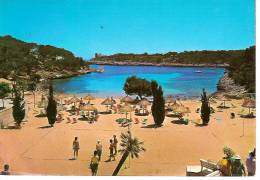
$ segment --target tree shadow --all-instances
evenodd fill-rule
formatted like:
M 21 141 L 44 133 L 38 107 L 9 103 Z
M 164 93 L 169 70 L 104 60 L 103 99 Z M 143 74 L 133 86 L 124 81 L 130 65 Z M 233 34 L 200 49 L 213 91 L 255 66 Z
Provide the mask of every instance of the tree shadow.
M 77 119 L 80 121 L 88 121 L 90 119 L 87 117 L 81 117 Z
M 70 160 L 76 160 L 76 158 L 72 157 L 74 158 L 67 159 Z
M 40 129 L 44 129 L 53 127 L 51 125 L 47 125 L 45 126 L 37 127 Z
M 180 118 L 182 116 L 178 114 L 167 114 L 166 117 L 176 118 Z
M 199 127 L 206 127 L 208 125 L 206 124 L 197 124 L 194 126 Z
M 172 121 L 171 122 L 171 123 L 176 124 L 182 125 L 186 125 L 188 124 L 184 121 L 180 120 L 174 120 Z
M 40 118 L 47 117 L 46 114 L 37 114 L 39 115 L 35 115 L 35 117 Z
M 158 128 L 164 126 L 162 124 L 160 125 L 154 124 L 150 124 L 146 126 L 142 126 L 141 128 Z

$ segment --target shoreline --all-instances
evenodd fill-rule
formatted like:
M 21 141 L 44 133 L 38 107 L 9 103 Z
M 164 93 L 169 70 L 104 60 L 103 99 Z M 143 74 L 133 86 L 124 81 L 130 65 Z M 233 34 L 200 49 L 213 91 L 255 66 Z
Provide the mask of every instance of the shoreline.
M 236 85 L 232 79 L 228 77 L 228 73 L 229 72 L 225 72 L 223 76 L 221 77 L 216 85 L 216 91 L 209 94 L 210 96 L 217 97 L 227 96 L 231 98 L 238 99 L 240 99 L 246 91 L 244 87 L 242 86 Z M 207 64 L 194 64 L 196 65 L 188 64 L 157 64 L 151 63 L 121 62 L 114 62 L 92 61 L 88 61 L 93 65 L 104 65 L 125 66 L 149 66 L 170 67 L 190 67 L 211 68 L 224 68 L 226 71 L 225 67 L 229 67 L 224 64 L 216 66 L 211 65 Z M 66 79 L 83 75 L 95 72 L 99 69 L 91 68 L 87 69 L 89 70 L 81 70 L 76 73 L 60 76 L 62 77 L 54 77 L 50 78 L 51 80 Z M 190 95 L 192 96 L 175 94 L 172 96 L 182 99 L 197 99 L 201 96 L 199 95 Z M 87 93 L 80 93 L 79 96 L 89 94 Z M 70 93 L 69 93 L 61 92 L 67 94 L 72 94 Z M 121 95 L 120 96 L 116 95 L 115 97 L 120 97 Z M 101 99 L 104 96 L 100 96 Z
M 157 63 L 139 62 L 122 62 L 100 61 L 95 61 L 91 60 L 90 59 L 89 64 L 94 65 L 106 65 L 123 66 L 154 66 L 171 67 L 202 67 L 219 68 L 225 68 L 230 66 L 227 64 L 191 64 L 173 63 Z

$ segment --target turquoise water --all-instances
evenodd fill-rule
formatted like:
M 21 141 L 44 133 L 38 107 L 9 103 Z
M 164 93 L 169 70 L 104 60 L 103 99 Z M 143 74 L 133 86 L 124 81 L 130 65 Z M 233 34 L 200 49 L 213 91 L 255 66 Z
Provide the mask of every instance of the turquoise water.
M 138 77 L 145 78 L 149 80 L 156 80 L 163 88 L 165 96 L 166 95 L 193 96 L 199 96 L 203 88 L 205 88 L 207 92 L 212 93 L 216 91 L 216 85 L 219 79 L 223 76 L 224 72 L 224 68 L 202 68 L 180 67 L 169 67 L 147 66 L 115 66 L 105 65 L 104 67 L 105 71 L 102 73 L 95 73 L 87 74 L 80 76 L 66 79 L 54 80 L 53 82 L 55 90 L 61 92 L 72 94 L 82 95 L 90 93 L 96 96 L 102 97 L 113 96 L 120 96 L 125 95 L 123 89 L 124 83 L 127 77 L 134 75 Z M 194 73 L 198 70 L 202 71 L 202 73 Z M 92 65 L 93 68 L 98 66 Z

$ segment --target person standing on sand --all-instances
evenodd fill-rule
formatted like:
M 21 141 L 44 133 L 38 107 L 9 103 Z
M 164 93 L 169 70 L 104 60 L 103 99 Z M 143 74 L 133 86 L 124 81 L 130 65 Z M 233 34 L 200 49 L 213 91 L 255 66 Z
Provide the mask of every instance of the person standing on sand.
M 232 158 L 234 159 L 232 165 L 232 170 L 231 168 L 232 172 L 232 176 L 246 176 L 246 174 L 244 166 L 242 162 L 241 163 L 241 159 L 239 155 L 237 155 Z
M 114 151 L 114 155 L 117 155 L 117 147 L 118 141 L 116 135 L 113 135 L 113 139 Z
M 91 159 L 90 167 L 92 172 L 92 176 L 96 176 L 99 162 L 99 158 L 97 156 L 98 152 L 96 151 L 94 151 L 94 154 L 92 158 Z
M 96 146 L 97 155 L 100 162 L 101 159 L 102 151 L 102 145 L 100 140 L 98 140 Z
M 2 171 L 0 175 L 10 175 L 9 169 L 9 165 L 7 164 L 4 165 L 4 170 Z
M 78 140 L 78 136 L 77 138 L 76 136 L 73 142 L 73 150 L 74 154 L 73 152 L 74 156 L 74 159 L 77 159 L 78 155 L 78 151 L 80 148 Z
M 113 157 L 113 162 L 115 159 L 115 157 L 113 152 L 114 148 L 114 144 L 112 139 L 110 139 L 110 143 L 109 150 L 110 152 L 109 161 L 111 161 Z
M 256 162 L 255 155 L 254 151 L 253 151 L 249 153 L 249 155 L 246 160 L 246 164 L 248 175 L 249 176 L 254 176 L 255 174 Z

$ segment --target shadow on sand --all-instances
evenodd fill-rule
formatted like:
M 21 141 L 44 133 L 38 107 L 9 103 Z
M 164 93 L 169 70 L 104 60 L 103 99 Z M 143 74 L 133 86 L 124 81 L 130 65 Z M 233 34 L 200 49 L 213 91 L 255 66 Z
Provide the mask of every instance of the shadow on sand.
M 176 124 L 182 125 L 186 125 L 188 124 L 184 121 L 180 120 L 174 120 L 172 121 L 171 122 L 171 123 Z
M 194 126 L 199 127 L 206 127 L 208 125 L 206 124 L 197 124 Z
M 50 125 L 45 125 L 47 126 L 42 126 L 38 128 L 40 129 L 44 129 L 53 127 Z
M 46 114 L 37 114 L 39 115 L 35 115 L 35 117 L 40 118 L 47 117 Z
M 143 128 L 158 128 L 164 126 L 162 125 L 151 124 L 149 125 L 140 127 Z

